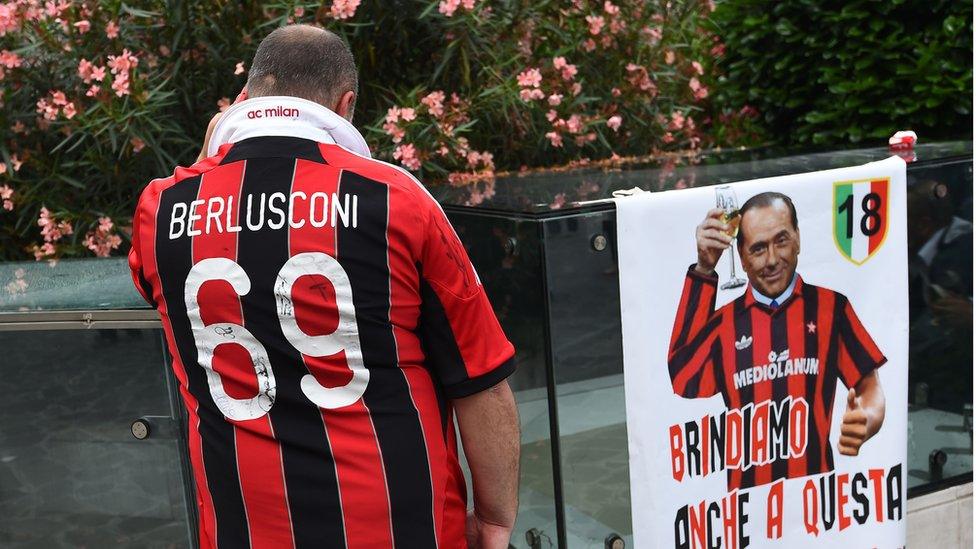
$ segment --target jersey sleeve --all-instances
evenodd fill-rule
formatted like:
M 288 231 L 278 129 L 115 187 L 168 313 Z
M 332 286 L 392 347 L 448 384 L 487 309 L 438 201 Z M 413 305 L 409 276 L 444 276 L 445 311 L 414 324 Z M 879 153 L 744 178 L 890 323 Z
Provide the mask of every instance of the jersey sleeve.
M 145 301 L 156 308 L 152 287 L 144 275 L 143 266 L 142 232 L 143 228 L 155 222 L 145 208 L 144 199 L 149 192 L 148 187 L 139 199 L 132 222 L 131 247 L 128 254 L 128 261 L 134 285 Z
M 718 393 L 718 386 L 716 382 L 722 371 L 722 355 L 719 336 L 723 316 L 714 312 L 718 281 L 717 276 L 706 276 L 696 272 L 693 265 L 687 272 L 672 332 L 668 357 L 668 365 L 674 393 L 685 398 L 700 398 L 709 397 Z
M 835 319 L 837 328 L 838 346 L 838 365 L 839 375 L 846 387 L 850 388 L 855 386 L 865 375 L 884 364 L 887 360 L 857 317 L 849 300 L 845 297 L 839 296 L 841 301 L 840 318 Z
M 429 215 L 425 231 L 420 263 L 420 286 L 422 302 L 418 330 L 428 366 L 442 386 L 448 398 L 459 398 L 471 395 L 491 387 L 508 377 L 515 370 L 514 347 L 505 336 L 464 248 L 440 207 L 430 198 Z

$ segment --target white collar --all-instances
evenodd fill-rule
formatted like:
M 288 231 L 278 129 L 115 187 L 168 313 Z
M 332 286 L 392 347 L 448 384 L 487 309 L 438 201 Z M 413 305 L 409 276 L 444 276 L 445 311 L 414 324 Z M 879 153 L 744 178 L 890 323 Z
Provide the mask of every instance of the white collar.
M 370 154 L 366 141 L 359 132 L 349 121 L 322 105 L 300 98 L 288 96 L 265 96 L 245 100 L 230 107 L 220 118 L 213 131 L 207 153 L 208 157 L 215 155 L 221 145 L 238 142 L 249 138 L 263 136 L 287 136 L 308 139 L 318 142 L 336 144 L 354 153 L 369 158 Z

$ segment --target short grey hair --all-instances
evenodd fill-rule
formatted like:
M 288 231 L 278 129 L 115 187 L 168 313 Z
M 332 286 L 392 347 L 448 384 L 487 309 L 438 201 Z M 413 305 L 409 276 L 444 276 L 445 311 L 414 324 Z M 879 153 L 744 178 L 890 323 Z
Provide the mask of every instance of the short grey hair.
M 352 53 L 343 39 L 330 31 L 309 25 L 289 25 L 277 29 L 264 38 L 258 48 L 248 75 L 247 89 L 249 97 L 281 95 L 303 98 L 332 108 L 347 91 L 358 93 L 358 73 Z

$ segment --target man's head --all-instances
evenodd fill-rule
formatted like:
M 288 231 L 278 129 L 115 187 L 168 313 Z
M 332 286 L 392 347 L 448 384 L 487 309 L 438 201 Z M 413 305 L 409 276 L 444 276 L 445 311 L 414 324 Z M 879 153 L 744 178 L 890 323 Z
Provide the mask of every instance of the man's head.
M 260 43 L 249 72 L 247 85 L 248 97 L 256 97 L 278 95 L 298 97 L 319 103 L 351 121 L 358 91 L 358 74 L 352 53 L 343 40 L 332 32 L 308 25 L 289 25 L 273 31 Z
M 784 292 L 789 285 L 796 270 L 800 248 L 800 240 L 795 207 L 789 197 L 781 193 L 773 192 L 765 192 L 756 195 L 747 200 L 740 209 L 741 218 L 737 244 L 742 264 L 753 287 L 764 295 L 774 298 Z

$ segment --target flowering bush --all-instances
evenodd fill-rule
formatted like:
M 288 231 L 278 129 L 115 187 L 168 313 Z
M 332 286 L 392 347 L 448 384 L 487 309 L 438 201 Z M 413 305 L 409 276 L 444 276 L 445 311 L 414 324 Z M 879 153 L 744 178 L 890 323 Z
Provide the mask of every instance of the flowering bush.
M 11 0 L 0 4 L 0 224 L 0 259 L 106 255 L 123 251 L 135 198 L 147 181 L 193 161 L 210 115 L 227 106 L 245 82 L 247 66 L 260 38 L 278 26 L 293 22 L 320 24 L 347 38 L 360 67 L 362 85 L 356 119 L 378 157 L 406 166 L 426 182 L 459 185 L 492 181 L 497 172 L 613 157 L 696 148 L 746 138 L 746 133 L 725 131 L 749 120 L 750 112 L 723 113 L 710 107 L 711 66 L 722 46 L 702 25 L 713 7 L 709 1 L 646 2 L 637 0 L 552 2 L 521 0 L 329 0 L 322 2 L 141 2 L 139 10 L 119 1 Z M 485 197 L 484 184 L 471 191 L 474 202 Z

